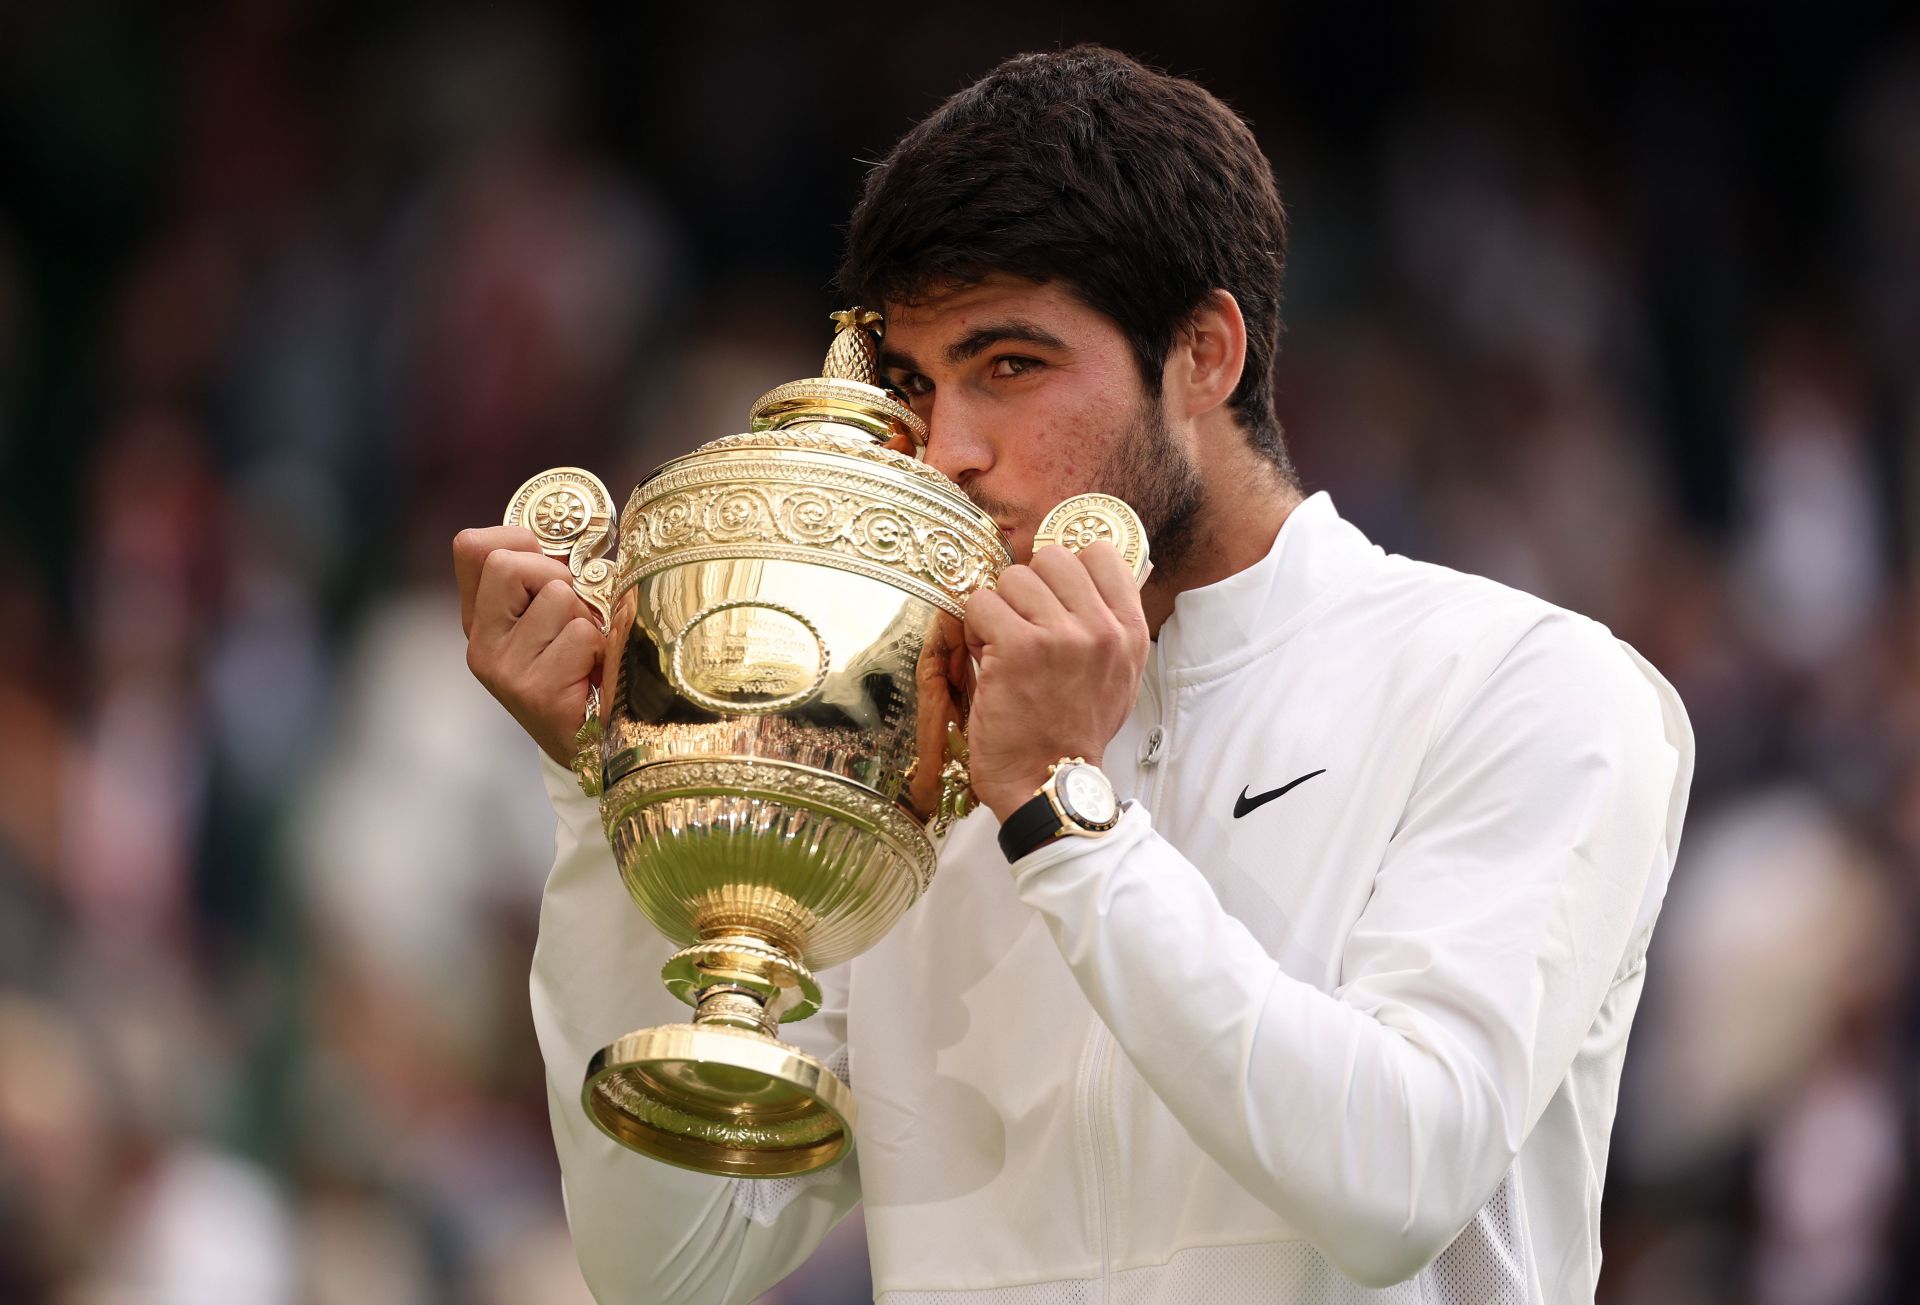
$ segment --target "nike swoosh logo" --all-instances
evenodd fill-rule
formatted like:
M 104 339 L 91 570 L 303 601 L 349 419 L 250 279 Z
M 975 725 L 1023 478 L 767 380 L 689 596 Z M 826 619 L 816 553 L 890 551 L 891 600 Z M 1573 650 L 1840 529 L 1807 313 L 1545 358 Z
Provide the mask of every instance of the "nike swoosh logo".
M 1280 797 L 1299 785 L 1316 776 L 1325 773 L 1324 768 L 1302 776 L 1280 787 L 1250 798 L 1246 787 L 1235 801 L 1233 815 L 1237 820 L 1264 804 Z

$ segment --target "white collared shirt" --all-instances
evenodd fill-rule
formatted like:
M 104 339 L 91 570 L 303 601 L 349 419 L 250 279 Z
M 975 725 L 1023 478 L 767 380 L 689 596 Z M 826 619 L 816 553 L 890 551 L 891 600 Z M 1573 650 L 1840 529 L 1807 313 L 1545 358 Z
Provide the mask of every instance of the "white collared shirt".
M 1180 595 L 1153 651 L 1137 705 L 1102 765 L 1131 809 L 1106 838 L 1066 838 L 1007 866 L 987 810 L 955 825 L 930 891 L 874 949 L 822 977 L 828 1005 L 782 1035 L 844 1070 L 860 1104 L 855 1158 L 810 1179 L 771 1183 L 690 1175 L 623 1151 L 591 1127 L 578 1098 L 590 1054 L 631 1029 L 687 1018 L 656 977 L 671 948 L 627 901 L 591 803 L 547 763 L 560 828 L 531 982 L 574 1238 L 587 1279 L 602 1302 L 746 1302 L 799 1263 L 839 1217 L 863 1201 L 877 1298 L 888 1305 L 1217 1305 L 1246 1301 L 1550 1305 L 1592 1300 L 1600 1265 L 1599 1206 L 1620 1070 L 1650 937 L 1678 844 L 1694 754 L 1681 702 L 1657 672 L 1597 623 L 1489 581 L 1382 553 L 1317 494 L 1291 512 L 1266 559 L 1220 583 Z

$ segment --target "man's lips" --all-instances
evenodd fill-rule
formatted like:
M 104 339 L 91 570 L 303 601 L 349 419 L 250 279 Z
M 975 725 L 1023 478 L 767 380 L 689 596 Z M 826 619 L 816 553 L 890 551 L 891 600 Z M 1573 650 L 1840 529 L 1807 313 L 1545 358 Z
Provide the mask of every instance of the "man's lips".
M 1003 543 L 1008 553 L 1015 561 L 1024 563 L 1029 558 L 1031 549 L 1031 530 L 1011 523 L 999 523 Z

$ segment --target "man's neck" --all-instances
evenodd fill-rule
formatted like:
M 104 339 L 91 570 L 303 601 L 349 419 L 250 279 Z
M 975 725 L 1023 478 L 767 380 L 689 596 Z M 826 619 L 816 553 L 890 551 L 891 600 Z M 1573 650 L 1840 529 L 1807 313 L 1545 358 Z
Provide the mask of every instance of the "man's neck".
M 1304 498 L 1271 463 L 1248 448 L 1250 466 L 1235 466 L 1209 478 L 1206 503 L 1201 508 L 1192 542 L 1176 568 L 1156 566 L 1142 592 L 1143 608 L 1152 636 L 1157 638 L 1180 593 L 1219 582 L 1265 559 L 1287 517 Z

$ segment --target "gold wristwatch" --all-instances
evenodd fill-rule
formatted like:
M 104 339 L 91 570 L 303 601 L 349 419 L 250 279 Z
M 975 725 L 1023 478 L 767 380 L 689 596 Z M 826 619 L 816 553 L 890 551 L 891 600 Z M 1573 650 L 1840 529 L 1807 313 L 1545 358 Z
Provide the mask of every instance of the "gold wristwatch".
M 1049 776 L 1031 800 L 1019 807 L 1004 823 L 999 832 L 1000 847 L 1012 863 L 1056 839 L 1069 836 L 1098 837 L 1115 828 L 1120 818 L 1120 806 L 1112 785 L 1103 772 L 1080 757 L 1066 757 L 1050 766 Z

